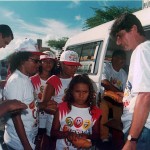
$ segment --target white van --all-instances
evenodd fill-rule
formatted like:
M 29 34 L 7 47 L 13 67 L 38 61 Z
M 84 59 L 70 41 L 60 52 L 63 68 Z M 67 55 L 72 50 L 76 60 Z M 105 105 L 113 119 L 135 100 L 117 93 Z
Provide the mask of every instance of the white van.
M 92 80 L 93 81 L 96 92 L 99 93 L 101 88 L 101 78 L 103 65 L 105 61 L 110 61 L 111 59 L 112 52 L 115 50 L 122 49 L 118 46 L 117 46 L 115 42 L 110 39 L 109 35 L 110 29 L 114 21 L 110 21 L 110 22 L 103 24 L 83 32 L 68 39 L 68 40 L 65 45 L 64 50 L 72 50 L 77 52 L 79 56 L 82 67 L 79 68 L 77 74 L 83 73 L 87 73 Z M 150 8 L 145 8 L 147 9 L 141 10 L 139 11 L 134 13 L 139 19 L 141 22 L 145 30 L 147 38 L 150 39 Z M 128 73 L 128 69 L 130 61 L 131 52 L 126 52 L 126 59 L 127 57 L 125 69 Z

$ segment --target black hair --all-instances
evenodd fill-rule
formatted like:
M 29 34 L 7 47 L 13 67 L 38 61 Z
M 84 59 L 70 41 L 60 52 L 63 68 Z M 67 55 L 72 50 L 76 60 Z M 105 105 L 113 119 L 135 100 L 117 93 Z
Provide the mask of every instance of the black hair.
M 126 55 L 124 51 L 122 50 L 115 50 L 112 55 L 112 58 L 118 56 L 119 56 L 125 59 L 126 57 Z
M 0 24 L 0 33 L 1 33 L 3 38 L 11 36 L 12 39 L 14 39 L 13 33 L 11 29 L 8 25 Z
M 133 26 L 134 25 L 138 26 L 137 27 L 138 33 L 141 35 L 145 36 L 144 30 L 141 23 L 138 18 L 134 15 L 130 13 L 127 13 L 127 12 L 123 14 L 118 18 L 116 19 L 111 28 L 110 36 L 113 38 L 116 38 L 116 35 L 119 31 L 124 30 L 127 32 L 129 32 Z
M 57 62 L 54 60 L 53 59 L 54 63 L 52 70 L 49 71 L 49 76 L 54 75 L 58 74 L 57 73 L 57 67 L 56 69 Z M 41 65 L 39 67 L 39 73 L 40 75 L 43 71 L 43 69 Z M 41 61 L 42 63 L 42 60 Z
M 32 55 L 32 54 L 33 53 L 24 51 L 22 52 L 16 52 L 12 54 L 9 58 L 10 66 L 10 72 L 13 73 L 16 69 L 20 69 L 19 68 L 22 64 L 23 62 L 28 60 Z
M 94 88 L 92 82 L 88 76 L 89 75 L 83 74 L 81 75 L 77 75 L 74 77 L 73 78 L 70 83 L 67 90 L 65 95 L 64 98 L 64 102 L 65 100 L 68 104 L 68 107 L 71 111 L 71 105 L 74 101 L 74 98 L 72 94 L 72 90 L 73 90 L 75 85 L 79 83 L 83 83 L 88 85 L 89 87 L 89 95 L 87 99 L 87 105 L 92 108 L 93 105 L 94 107 L 95 102 L 94 104 L 95 99 L 95 95 L 94 95 L 95 93 Z

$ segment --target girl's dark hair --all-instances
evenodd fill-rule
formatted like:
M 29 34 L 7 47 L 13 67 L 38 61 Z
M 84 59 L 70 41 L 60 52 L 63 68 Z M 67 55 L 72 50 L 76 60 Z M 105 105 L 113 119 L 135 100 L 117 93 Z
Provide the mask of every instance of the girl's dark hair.
M 49 71 L 49 76 L 54 75 L 58 74 L 57 73 L 56 68 L 57 63 L 54 59 L 53 62 L 54 60 L 54 65 L 52 69 L 52 70 Z M 39 70 L 39 74 L 41 74 L 43 70 L 42 66 L 40 64 Z M 41 59 L 41 61 L 42 61 L 42 60 Z
M 17 69 L 19 69 L 19 68 L 23 62 L 28 60 L 32 55 L 32 53 L 30 52 L 17 52 L 13 53 L 8 59 L 9 59 L 10 69 L 11 74 L 12 73 Z
M 71 105 L 74 101 L 74 98 L 72 94 L 72 90 L 73 90 L 75 85 L 81 83 L 87 84 L 89 87 L 89 95 L 87 99 L 87 105 L 92 108 L 92 106 L 94 106 L 95 95 L 94 95 L 95 93 L 94 88 L 92 82 L 88 76 L 87 74 L 83 74 L 81 75 L 77 75 L 74 77 L 73 78 L 70 83 L 66 92 L 64 99 L 64 102 L 65 100 L 68 104 L 69 109 L 71 110 Z

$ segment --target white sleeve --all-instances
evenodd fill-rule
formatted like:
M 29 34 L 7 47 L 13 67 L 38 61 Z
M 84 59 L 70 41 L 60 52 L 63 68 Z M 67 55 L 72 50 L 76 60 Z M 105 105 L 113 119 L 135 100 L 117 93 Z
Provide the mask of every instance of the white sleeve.
M 123 87 L 123 92 L 125 90 L 127 79 L 127 74 L 123 69 L 123 83 L 122 81 Z
M 141 46 L 139 46 L 136 50 L 135 61 L 133 73 L 133 85 L 132 83 L 133 89 L 132 89 L 134 93 L 139 92 L 150 92 L 150 43 L 149 41 L 149 45 L 145 43 L 146 44 L 141 44 Z
M 13 80 L 9 81 L 9 79 L 5 87 L 5 94 L 4 92 L 6 99 L 11 99 L 9 100 L 13 99 L 16 99 L 20 101 L 24 100 L 23 99 L 24 93 L 23 94 L 23 89 L 24 87 L 22 85 L 22 80 L 20 79 L 15 79 L 17 80 Z
M 110 68 L 108 64 L 106 63 L 104 63 L 104 65 L 102 73 L 102 80 L 108 79 L 109 81 L 109 68 Z

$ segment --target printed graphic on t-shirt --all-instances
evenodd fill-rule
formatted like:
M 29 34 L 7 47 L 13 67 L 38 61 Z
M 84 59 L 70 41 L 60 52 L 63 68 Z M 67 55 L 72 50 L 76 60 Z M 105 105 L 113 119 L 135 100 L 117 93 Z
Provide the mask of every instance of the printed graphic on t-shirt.
M 33 127 L 37 127 L 38 125 L 38 113 L 36 105 L 34 99 L 29 105 L 29 107 L 32 112 L 32 116 L 35 120 L 34 119 L 34 123 Z
M 80 117 L 76 117 L 78 118 L 75 118 L 74 122 L 74 126 L 77 128 L 80 128 L 83 124 L 83 119 Z
M 69 116 L 70 117 L 68 117 L 65 119 L 66 123 L 63 127 L 63 132 L 67 131 L 74 132 L 78 134 L 84 133 L 86 134 L 90 134 L 89 130 L 90 130 L 91 125 L 91 121 L 89 120 L 82 120 L 84 119 L 80 117 L 76 117 L 73 121 L 73 118 Z M 64 139 L 65 144 L 68 146 L 72 146 L 72 144 L 66 139 Z
M 90 120 L 84 120 L 83 125 L 83 129 L 86 130 L 90 127 L 91 123 Z
M 44 89 L 44 86 L 40 86 L 40 92 L 38 93 L 38 97 L 41 101 L 43 93 Z
M 111 83 L 120 90 L 122 90 L 123 86 L 122 88 L 122 82 L 116 78 L 112 78 L 111 76 L 110 81 Z
M 52 85 L 53 86 L 55 90 L 55 91 L 56 96 L 59 92 L 62 86 L 62 84 L 60 78 L 59 78 L 56 76 L 52 76 L 47 82 L 47 83 Z
M 124 107 L 127 107 L 129 105 L 130 101 L 129 100 L 131 93 L 132 88 L 132 84 L 128 81 L 127 81 L 125 90 L 124 94 L 124 98 L 123 103 Z
M 73 125 L 73 118 L 71 117 L 67 117 L 66 120 L 66 124 L 70 127 L 74 126 Z

